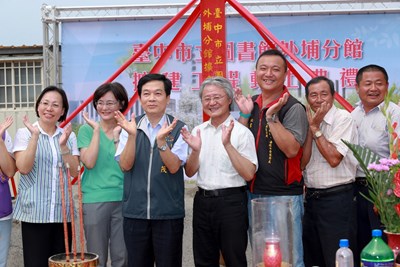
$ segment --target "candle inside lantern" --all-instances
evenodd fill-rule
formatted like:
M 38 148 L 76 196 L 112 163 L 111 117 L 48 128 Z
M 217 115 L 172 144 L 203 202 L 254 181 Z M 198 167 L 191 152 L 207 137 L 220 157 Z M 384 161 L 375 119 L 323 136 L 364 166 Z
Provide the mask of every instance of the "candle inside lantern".
M 281 251 L 280 248 L 280 239 L 277 237 L 272 237 L 270 238 L 266 238 L 265 241 L 265 247 L 263 256 L 264 264 L 265 267 L 281 267 L 282 257 Z

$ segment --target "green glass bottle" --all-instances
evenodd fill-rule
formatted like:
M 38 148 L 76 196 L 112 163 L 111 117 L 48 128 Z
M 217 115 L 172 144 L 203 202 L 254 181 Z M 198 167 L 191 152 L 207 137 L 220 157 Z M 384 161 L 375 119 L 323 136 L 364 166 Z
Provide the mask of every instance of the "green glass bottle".
M 374 229 L 372 232 L 372 239 L 362 251 L 361 254 L 361 266 L 372 267 L 394 267 L 394 254 L 392 250 L 382 239 L 382 231 L 378 229 Z

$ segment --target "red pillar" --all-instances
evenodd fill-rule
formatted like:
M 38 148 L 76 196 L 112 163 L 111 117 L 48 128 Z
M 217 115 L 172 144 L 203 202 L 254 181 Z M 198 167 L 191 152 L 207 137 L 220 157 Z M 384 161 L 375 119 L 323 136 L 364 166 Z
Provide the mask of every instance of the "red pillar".
M 202 72 L 201 81 L 209 77 L 218 76 L 226 77 L 227 70 L 226 57 L 226 29 L 225 6 L 225 0 L 202 0 L 200 4 L 201 6 L 201 24 L 202 68 Z M 208 120 L 207 116 L 203 113 L 203 120 Z

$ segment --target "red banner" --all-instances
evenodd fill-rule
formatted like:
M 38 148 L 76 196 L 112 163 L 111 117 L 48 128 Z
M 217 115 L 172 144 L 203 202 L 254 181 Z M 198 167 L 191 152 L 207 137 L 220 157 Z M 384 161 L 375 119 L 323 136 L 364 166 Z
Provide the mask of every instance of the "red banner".
M 226 77 L 226 32 L 225 9 L 225 0 L 202 0 L 201 3 L 202 7 L 201 16 L 201 27 L 202 49 L 201 53 L 202 55 L 202 80 L 212 76 L 219 76 Z

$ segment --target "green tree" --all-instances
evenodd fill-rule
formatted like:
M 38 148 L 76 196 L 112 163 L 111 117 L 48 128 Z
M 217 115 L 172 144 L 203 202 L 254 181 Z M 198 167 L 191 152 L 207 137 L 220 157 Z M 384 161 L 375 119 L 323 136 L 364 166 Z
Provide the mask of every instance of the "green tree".
M 153 55 L 151 55 L 150 58 L 150 63 L 133 63 L 128 66 L 125 70 L 125 72 L 127 72 L 129 77 L 132 78 L 134 73 L 137 72 L 141 73 L 142 72 L 150 72 L 150 71 L 153 67 L 155 63 Z M 121 66 L 131 58 L 133 54 L 133 49 L 131 49 L 127 52 L 129 52 L 127 55 L 122 57 L 117 60 L 117 63 L 121 65 Z
M 180 93 L 180 97 L 178 101 L 178 111 L 169 113 L 175 116 L 179 119 L 186 123 L 190 131 L 196 126 L 202 122 L 202 112 L 201 108 L 202 108 L 200 100 L 197 91 L 194 91 L 189 88 L 183 88 Z

